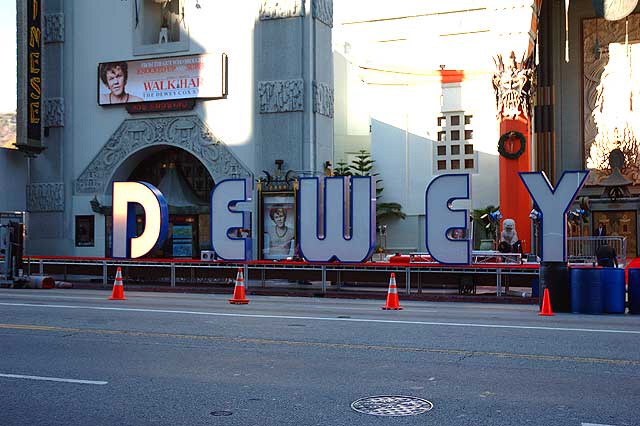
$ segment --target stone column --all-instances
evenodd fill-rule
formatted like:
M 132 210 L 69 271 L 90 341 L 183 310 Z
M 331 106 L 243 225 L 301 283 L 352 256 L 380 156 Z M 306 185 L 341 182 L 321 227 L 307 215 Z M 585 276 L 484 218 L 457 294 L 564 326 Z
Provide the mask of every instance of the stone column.
M 531 246 L 531 223 L 529 217 L 532 203 L 527 191 L 520 179 L 518 173 L 532 170 L 533 157 L 535 153 L 533 149 L 532 118 L 533 67 L 534 61 L 533 53 L 537 35 L 538 17 L 542 0 L 516 0 L 509 1 L 499 0 L 494 2 L 493 15 L 494 19 L 495 55 L 496 70 L 493 81 L 497 102 L 497 108 L 501 139 L 499 164 L 500 178 L 500 208 L 503 219 L 515 219 L 518 237 L 523 243 L 523 250 L 528 253 Z
M 262 0 L 256 31 L 255 53 L 257 120 L 256 170 L 274 170 L 275 160 L 284 160 L 283 168 L 294 170 L 300 175 L 317 175 L 322 173 L 325 161 L 331 161 L 333 154 L 333 121 L 334 101 L 331 35 L 333 20 L 332 0 Z
M 43 27 L 42 31 L 43 49 L 43 102 L 42 106 L 43 150 L 38 156 L 30 160 L 30 173 L 26 190 L 27 194 L 28 228 L 27 233 L 29 241 L 28 254 L 39 255 L 70 254 L 73 249 L 73 218 L 71 210 L 71 183 L 73 178 L 71 168 L 66 166 L 72 157 L 71 145 L 65 143 L 64 133 L 65 117 L 64 82 L 64 69 L 73 78 L 72 72 L 65 68 L 64 58 L 65 52 L 65 0 L 49 0 L 43 3 Z M 68 2 L 67 8 L 72 8 L 72 4 Z
M 498 104 L 499 123 L 501 137 L 499 143 L 500 210 L 504 219 L 515 219 L 517 233 L 523 244 L 523 250 L 528 253 L 531 242 L 531 228 L 529 216 L 532 204 L 529 194 L 519 177 L 519 173 L 531 171 L 532 144 L 531 139 L 531 89 L 533 72 L 530 66 L 530 60 L 518 62 L 513 51 L 511 55 L 504 63 L 502 56 L 497 57 L 497 70 L 493 81 Z

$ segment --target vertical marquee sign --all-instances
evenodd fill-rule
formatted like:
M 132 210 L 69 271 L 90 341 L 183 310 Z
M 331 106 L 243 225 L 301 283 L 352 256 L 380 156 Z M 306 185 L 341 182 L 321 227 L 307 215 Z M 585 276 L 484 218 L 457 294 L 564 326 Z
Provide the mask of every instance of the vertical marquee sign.
M 28 107 L 28 127 L 27 136 L 29 140 L 41 141 L 41 120 L 42 70 L 41 63 L 42 51 L 41 44 L 42 40 L 41 11 L 41 0 L 30 0 L 27 15 L 27 20 L 29 29 L 28 42 L 28 78 L 29 84 L 27 89 Z
M 18 107 L 22 119 L 20 125 L 26 137 L 19 137 L 16 143 L 17 148 L 29 154 L 39 154 L 44 148 L 42 144 L 42 111 L 43 105 L 42 76 L 43 72 L 42 59 L 43 44 L 42 29 L 43 16 L 42 0 L 27 0 L 21 6 L 25 8 L 19 11 L 21 37 L 20 48 L 20 64 L 19 73 L 22 73 L 19 90 L 23 95 L 18 97 L 23 100 Z M 20 112 L 22 108 L 24 112 Z

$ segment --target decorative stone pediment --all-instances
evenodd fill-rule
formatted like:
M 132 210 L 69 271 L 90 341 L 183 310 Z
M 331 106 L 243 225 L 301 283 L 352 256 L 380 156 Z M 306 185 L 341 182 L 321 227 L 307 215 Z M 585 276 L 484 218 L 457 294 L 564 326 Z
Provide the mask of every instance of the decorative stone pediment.
M 303 0 L 262 0 L 260 10 L 260 20 L 264 20 L 281 19 L 295 17 L 300 17 L 304 16 L 304 4 Z
M 160 146 L 170 146 L 184 149 L 196 157 L 206 168 L 215 182 L 231 178 L 253 178 L 251 171 L 241 163 L 222 141 L 215 137 L 197 115 L 164 117 L 125 120 L 103 147 L 75 182 L 75 194 L 98 194 L 108 192 L 108 186 L 120 165 L 132 155 L 144 149 Z

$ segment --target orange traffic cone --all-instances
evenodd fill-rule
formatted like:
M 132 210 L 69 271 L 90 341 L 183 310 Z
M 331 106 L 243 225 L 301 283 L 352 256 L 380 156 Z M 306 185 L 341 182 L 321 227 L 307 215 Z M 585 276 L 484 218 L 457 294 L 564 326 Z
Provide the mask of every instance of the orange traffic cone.
M 541 316 L 554 316 L 554 314 L 552 311 L 550 299 L 549 292 L 548 288 L 545 288 L 544 291 L 543 297 L 543 301 L 540 313 L 538 314 Z
M 245 290 L 245 285 L 243 275 L 242 268 L 238 268 L 237 278 L 236 279 L 234 291 L 233 298 L 229 300 L 229 303 L 234 304 L 248 304 L 250 301 L 246 299 Z
M 117 270 L 115 279 L 112 292 L 112 296 L 108 300 L 127 300 L 124 295 L 123 282 L 122 284 L 123 279 L 122 276 L 121 267 L 118 267 Z
M 381 308 L 384 310 L 399 310 L 403 309 L 399 304 L 398 291 L 396 285 L 395 273 L 392 273 L 390 279 L 387 297 L 386 301 L 386 305 Z

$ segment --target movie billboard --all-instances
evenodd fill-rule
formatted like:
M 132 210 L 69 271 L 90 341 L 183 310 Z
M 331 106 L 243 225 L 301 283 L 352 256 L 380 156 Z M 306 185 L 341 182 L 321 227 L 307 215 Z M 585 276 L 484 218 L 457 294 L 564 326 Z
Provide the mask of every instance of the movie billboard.
M 213 99 L 226 97 L 226 82 L 227 56 L 223 53 L 218 54 L 205 54 L 138 60 L 100 63 L 98 67 L 98 104 L 102 106 L 108 105 L 183 99 Z
M 0 99 L 0 148 L 15 148 L 16 138 L 16 118 L 17 96 L 17 41 L 16 18 L 17 12 L 15 0 L 5 0 L 0 3 L 0 39 L 4 41 L 0 46 L 0 55 L 3 59 L 4 64 L 0 69 L 0 79 L 3 83 L 3 93 Z

